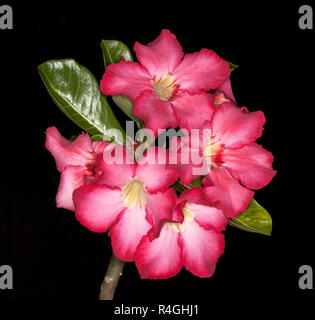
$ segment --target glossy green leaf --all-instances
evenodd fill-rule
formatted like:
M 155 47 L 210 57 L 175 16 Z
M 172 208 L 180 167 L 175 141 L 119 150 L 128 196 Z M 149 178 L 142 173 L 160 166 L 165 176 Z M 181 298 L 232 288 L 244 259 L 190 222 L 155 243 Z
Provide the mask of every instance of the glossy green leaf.
M 129 99 L 120 95 L 118 96 L 113 96 L 112 98 L 115 103 L 128 117 L 136 122 L 139 129 L 144 128 L 144 121 L 134 115 L 132 110 L 133 108 L 133 102 Z
M 96 134 L 92 136 L 91 139 L 93 142 L 96 141 L 105 141 L 103 140 L 109 141 L 105 139 L 104 140 L 104 135 L 102 134 Z
M 230 220 L 229 225 L 233 226 L 246 231 L 258 233 L 266 235 L 271 235 L 272 227 L 272 220 L 270 214 L 263 207 L 258 204 L 256 200 L 252 200 L 248 207 L 246 211 L 240 214 L 235 218 Z
M 105 67 L 111 64 L 120 62 L 122 57 L 123 57 L 125 61 L 133 61 L 132 55 L 129 49 L 126 45 L 119 41 L 115 40 L 102 40 L 101 45 Z M 112 96 L 113 100 L 118 107 L 131 119 L 137 123 L 138 128 L 144 128 L 144 121 L 134 115 L 132 110 L 133 108 L 133 102 L 129 99 L 125 97 L 118 95 L 120 96 Z
M 125 138 L 125 134 L 109 105 L 105 97 L 100 91 L 98 83 L 89 70 L 82 66 L 72 59 L 64 59 L 62 60 L 51 60 L 44 63 L 38 67 L 40 76 L 44 83 L 49 94 L 60 109 L 76 124 L 91 135 L 102 134 L 104 139 L 109 141 L 113 139 L 119 143 L 123 143 Z
M 231 70 L 231 72 L 235 70 L 235 69 L 239 67 L 239 65 L 233 64 L 235 63 L 228 62 Z
M 120 62 L 122 57 L 123 57 L 125 61 L 133 61 L 133 58 L 131 53 L 129 49 L 126 45 L 119 41 L 115 40 L 101 40 L 101 45 L 105 67 L 113 63 L 117 63 Z

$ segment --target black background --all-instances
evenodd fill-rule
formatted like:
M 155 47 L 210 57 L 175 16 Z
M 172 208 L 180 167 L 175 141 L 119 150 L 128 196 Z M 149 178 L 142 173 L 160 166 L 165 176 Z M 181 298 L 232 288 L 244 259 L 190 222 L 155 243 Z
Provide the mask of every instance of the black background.
M 274 168 L 279 172 L 270 185 L 256 193 L 255 198 L 271 213 L 273 220 L 273 233 L 271 237 L 248 233 L 231 227 L 226 230 L 226 249 L 217 266 L 215 277 L 201 280 L 184 270 L 177 276 L 167 280 L 141 280 L 133 263 L 126 264 L 116 295 L 118 301 L 158 302 L 172 300 L 181 301 L 210 302 L 215 298 L 242 302 L 251 297 L 266 301 L 284 297 L 308 297 L 314 292 L 298 288 L 298 267 L 307 263 L 314 267 L 314 177 L 313 173 L 314 151 L 313 135 L 314 121 L 314 30 L 300 30 L 298 26 L 298 7 L 306 2 L 275 3 L 263 1 L 254 3 L 215 1 L 199 2 L 153 2 L 126 4 L 121 1 L 115 3 L 107 1 L 70 4 L 54 2 L 23 3 L 5 2 L 13 7 L 13 30 L 0 30 L 0 88 L 1 142 L 0 265 L 10 264 L 14 271 L 14 290 L 0 291 L 0 299 L 82 299 L 95 300 L 110 256 L 110 241 L 106 234 L 93 233 L 81 226 L 72 212 L 56 208 L 54 200 L 59 181 L 54 160 L 44 146 L 46 127 L 56 126 L 65 137 L 80 133 L 81 129 L 72 124 L 51 101 L 37 72 L 37 66 L 47 60 L 57 58 L 73 58 L 86 67 L 100 80 L 104 72 L 102 53 L 99 44 L 102 39 L 118 39 L 132 48 L 135 41 L 145 44 L 155 39 L 164 27 L 176 34 L 185 52 L 199 51 L 202 47 L 212 49 L 227 60 L 241 65 L 232 75 L 233 88 L 238 104 L 247 106 L 251 110 L 264 110 L 267 120 L 263 136 L 258 142 L 275 155 Z M 114 110 L 123 126 L 126 118 L 113 106 Z

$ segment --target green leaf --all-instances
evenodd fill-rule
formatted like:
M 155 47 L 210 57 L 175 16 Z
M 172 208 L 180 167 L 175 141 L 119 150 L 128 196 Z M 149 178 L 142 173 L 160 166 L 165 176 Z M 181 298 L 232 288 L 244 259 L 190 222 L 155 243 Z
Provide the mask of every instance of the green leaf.
M 133 102 L 129 99 L 120 95 L 116 96 L 113 96 L 112 98 L 115 103 L 128 117 L 136 122 L 139 129 L 145 128 L 144 127 L 144 121 L 133 114 Z
M 125 61 L 133 61 L 132 55 L 129 49 L 126 45 L 119 41 L 115 40 L 102 40 L 101 45 L 105 67 L 113 63 L 117 63 L 121 61 L 121 57 L 123 57 Z M 144 121 L 137 117 L 133 113 L 133 102 L 129 99 L 120 95 L 118 96 L 112 96 L 113 100 L 115 103 L 128 117 L 136 122 L 139 129 L 144 128 Z
M 189 186 L 184 184 L 179 180 L 178 180 L 173 184 L 173 188 L 177 191 L 181 193 L 182 192 L 186 190 L 188 190 L 194 187 L 201 186 L 202 186 L 202 184 L 203 176 L 200 177 L 196 179 L 192 180 Z
M 102 49 L 103 53 L 103 56 L 105 67 L 113 63 L 117 63 L 121 61 L 121 57 L 123 57 L 125 61 L 133 61 L 133 58 L 131 53 L 129 49 L 126 45 L 119 41 L 115 40 L 102 40 L 100 45 Z
M 239 65 L 233 64 L 235 63 L 228 62 L 231 70 L 231 72 L 235 70 L 235 69 L 239 67 Z
M 113 137 L 117 143 L 123 143 L 125 138 L 125 134 L 109 105 L 105 97 L 100 91 L 98 83 L 89 70 L 82 66 L 72 59 L 64 59 L 62 60 L 51 60 L 44 63 L 38 67 L 39 73 L 47 89 L 49 94 L 60 109 L 76 124 L 91 135 L 102 134 L 105 140 L 110 141 Z
M 70 137 L 70 141 L 73 142 L 77 137 L 77 135 L 73 135 Z
M 104 135 L 102 134 L 96 134 L 91 137 L 92 142 L 97 141 L 105 141 L 103 140 L 109 141 L 105 139 L 104 140 Z
M 191 189 L 189 187 L 183 184 L 178 180 L 172 185 L 173 188 L 180 193 L 186 190 Z
M 266 235 L 271 235 L 272 227 L 272 220 L 270 214 L 261 206 L 255 201 L 257 200 L 252 200 L 248 207 L 246 211 L 240 214 L 235 218 L 230 220 L 229 225 L 233 226 L 246 231 L 258 233 Z
M 191 188 L 198 186 L 202 186 L 202 184 L 203 176 L 200 176 L 199 178 L 192 180 L 189 186 Z

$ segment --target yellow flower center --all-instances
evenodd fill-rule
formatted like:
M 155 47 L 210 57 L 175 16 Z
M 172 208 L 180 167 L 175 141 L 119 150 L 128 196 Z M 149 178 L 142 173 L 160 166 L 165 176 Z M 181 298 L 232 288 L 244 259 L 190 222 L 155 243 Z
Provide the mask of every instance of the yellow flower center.
M 157 95 L 159 99 L 165 102 L 168 102 L 172 96 L 177 87 L 174 83 L 173 77 L 169 74 L 164 77 L 158 79 L 154 79 L 153 83 L 154 87 L 154 91 L 156 95 Z
M 167 222 L 165 223 L 166 227 L 170 227 L 174 229 L 176 232 L 180 232 L 184 231 L 185 225 L 185 223 L 189 222 L 194 220 L 195 214 L 193 213 L 189 204 L 186 204 L 183 209 L 184 219 L 182 223 L 176 222 Z
M 214 142 L 211 142 L 205 146 L 203 150 L 203 156 L 206 160 L 206 161 L 209 166 L 214 166 L 214 167 L 221 164 L 221 159 L 220 154 L 221 156 L 221 151 L 223 150 L 223 146 L 219 144 Z
M 139 208 L 143 208 L 145 206 L 146 202 L 146 192 L 145 188 L 142 183 L 142 182 L 136 179 L 132 179 L 129 183 L 124 186 L 122 190 L 124 202 L 125 206 L 129 208 L 136 206 Z

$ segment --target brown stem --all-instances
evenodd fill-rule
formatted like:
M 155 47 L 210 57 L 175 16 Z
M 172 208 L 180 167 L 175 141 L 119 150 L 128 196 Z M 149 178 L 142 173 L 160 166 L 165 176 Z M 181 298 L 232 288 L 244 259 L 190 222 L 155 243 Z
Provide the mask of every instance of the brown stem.
M 124 262 L 120 260 L 113 254 L 112 254 L 105 277 L 100 287 L 99 300 L 113 300 L 116 288 L 124 266 Z

